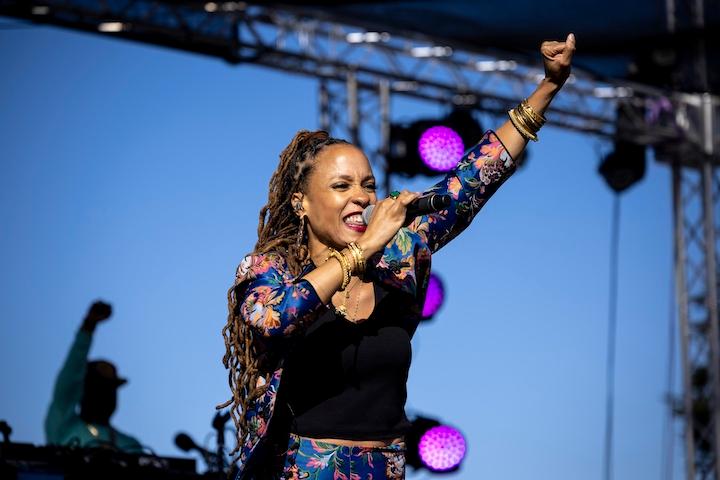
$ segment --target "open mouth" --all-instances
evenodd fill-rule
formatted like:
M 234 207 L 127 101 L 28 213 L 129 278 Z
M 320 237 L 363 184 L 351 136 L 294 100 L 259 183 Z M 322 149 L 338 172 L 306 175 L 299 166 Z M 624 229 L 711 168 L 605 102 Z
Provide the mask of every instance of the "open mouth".
M 345 225 L 349 228 L 355 231 L 365 231 L 366 226 L 360 213 L 355 213 L 344 217 L 343 221 Z

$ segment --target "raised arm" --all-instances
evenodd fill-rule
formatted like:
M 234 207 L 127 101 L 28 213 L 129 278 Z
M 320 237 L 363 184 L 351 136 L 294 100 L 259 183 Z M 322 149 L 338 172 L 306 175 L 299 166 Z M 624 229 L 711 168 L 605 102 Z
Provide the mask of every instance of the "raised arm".
M 53 390 L 53 396 L 46 415 L 44 427 L 45 427 L 46 440 L 48 444 L 60 444 L 63 440 L 63 433 L 69 424 L 77 415 L 75 408 L 82 398 L 84 380 L 87 364 L 87 356 L 91 345 L 92 333 L 80 329 L 77 334 L 57 377 Z
M 562 87 L 570 74 L 572 57 L 575 51 L 575 36 L 571 32 L 564 42 L 550 41 L 543 42 L 540 48 L 544 63 L 545 77 L 531 95 L 527 99 L 530 106 L 537 114 L 543 115 L 554 97 Z M 509 119 L 502 126 L 497 129 L 497 135 L 502 141 L 511 157 L 516 158 L 524 149 L 528 141 L 515 127 Z
M 508 119 L 496 132 L 488 131 L 476 146 L 469 150 L 454 170 L 448 173 L 445 178 L 424 193 L 450 194 L 452 201 L 450 207 L 446 210 L 417 218 L 410 227 L 424 238 L 433 253 L 440 249 L 467 227 L 478 212 L 510 175 L 515 171 L 516 165 L 513 159 L 518 157 L 527 145 L 529 139 Z M 544 42 L 541 47 L 545 70 L 545 77 L 527 100 L 527 104 L 541 117 L 569 75 L 572 56 L 575 50 L 575 37 L 571 33 L 564 42 Z
M 112 311 L 109 304 L 98 301 L 92 304 L 87 313 L 62 366 L 58 374 L 53 390 L 53 396 L 45 420 L 46 441 L 51 444 L 60 444 L 63 440 L 63 435 L 70 423 L 77 417 L 76 408 L 83 396 L 84 381 L 87 368 L 87 358 L 96 326 L 110 317 Z
M 479 143 L 469 150 L 456 167 L 439 182 L 424 193 L 448 194 L 452 200 L 450 206 L 445 210 L 416 218 L 409 227 L 423 237 L 432 252 L 436 252 L 465 229 L 488 200 L 515 170 L 515 163 L 494 132 L 488 131 Z

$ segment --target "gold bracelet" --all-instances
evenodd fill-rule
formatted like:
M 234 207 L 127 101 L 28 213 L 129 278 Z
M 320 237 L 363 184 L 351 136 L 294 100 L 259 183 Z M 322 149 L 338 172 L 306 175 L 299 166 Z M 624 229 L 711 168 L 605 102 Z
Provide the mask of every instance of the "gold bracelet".
M 340 264 L 343 274 L 343 278 L 341 286 L 339 290 L 343 292 L 350 282 L 351 278 L 351 274 L 348 262 L 345 256 L 341 253 L 334 249 L 330 248 L 330 252 L 326 260 L 326 261 L 331 258 L 335 258 Z
M 352 254 L 347 247 L 339 251 L 339 252 L 343 257 L 345 259 L 348 270 L 351 277 L 356 274 L 357 266 L 356 260 Z
M 531 132 L 529 128 L 523 123 L 521 122 L 515 109 L 512 109 L 507 112 L 511 121 L 511 122 L 516 129 L 525 139 L 534 141 L 538 141 L 537 135 Z
M 544 124 L 545 119 L 534 112 L 525 99 L 516 108 L 515 110 L 517 117 L 521 122 L 531 133 L 536 134 Z
M 365 271 L 366 266 L 364 257 L 364 253 L 361 247 L 360 247 L 354 242 L 349 242 L 348 247 L 353 256 L 355 261 L 356 271 L 357 275 L 362 275 Z
M 542 115 L 537 113 L 530 105 L 527 99 L 524 99 L 520 104 L 523 109 L 539 126 L 538 128 L 542 127 L 546 123 L 547 119 Z
M 521 103 L 515 110 L 517 117 L 526 128 L 533 133 L 537 133 L 543 125 L 538 122 L 536 118 L 532 117 L 524 107 Z

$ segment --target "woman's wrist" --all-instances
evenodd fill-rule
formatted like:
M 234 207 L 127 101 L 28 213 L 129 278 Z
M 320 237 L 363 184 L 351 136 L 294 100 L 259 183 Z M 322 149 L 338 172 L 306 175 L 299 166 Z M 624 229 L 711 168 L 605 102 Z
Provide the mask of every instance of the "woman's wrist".
M 538 86 L 539 89 L 547 90 L 549 92 L 553 95 L 559 91 L 564 85 L 565 81 L 559 82 L 555 80 L 548 77 L 544 77 L 541 81 Z
M 541 115 L 543 115 L 556 94 L 557 94 L 563 86 L 546 77 L 538 85 L 534 92 L 527 99 L 530 106 Z
M 365 260 L 366 260 L 373 255 L 382 249 L 382 245 L 377 245 L 377 242 L 375 242 L 370 238 L 366 238 L 363 236 L 355 242 L 362 250 L 364 252 L 364 256 Z

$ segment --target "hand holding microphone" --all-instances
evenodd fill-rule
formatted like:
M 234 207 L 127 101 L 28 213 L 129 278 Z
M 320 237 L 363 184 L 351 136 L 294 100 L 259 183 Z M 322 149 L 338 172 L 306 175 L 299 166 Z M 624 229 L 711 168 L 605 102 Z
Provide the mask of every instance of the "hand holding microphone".
M 364 222 L 369 226 L 358 242 L 368 256 L 380 251 L 397 233 L 400 228 L 408 224 L 417 216 L 441 210 L 448 207 L 452 201 L 449 195 L 443 195 L 431 194 L 420 197 L 420 194 L 404 190 L 400 192 L 393 192 L 390 197 L 382 200 L 373 205 L 366 207 L 362 215 Z
M 417 197 L 408 204 L 406 210 L 406 219 L 410 221 L 419 216 L 440 211 L 450 206 L 451 202 L 451 196 L 432 193 L 421 197 Z M 365 225 L 369 225 L 374 209 L 375 205 L 370 205 L 364 209 L 362 215 Z

